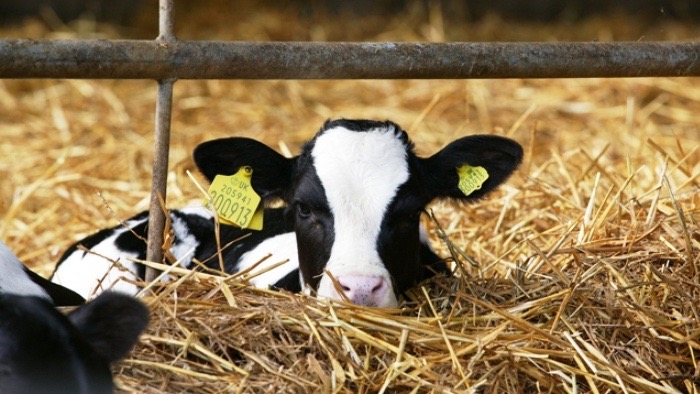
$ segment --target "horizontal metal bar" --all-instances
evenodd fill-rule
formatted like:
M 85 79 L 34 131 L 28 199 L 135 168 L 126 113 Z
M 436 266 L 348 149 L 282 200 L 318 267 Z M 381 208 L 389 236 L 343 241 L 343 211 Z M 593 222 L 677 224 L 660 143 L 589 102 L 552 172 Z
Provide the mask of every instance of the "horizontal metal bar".
M 0 78 L 169 79 L 382 79 L 511 78 L 630 77 L 655 76 L 700 76 L 700 42 L 672 43 L 668 42 L 558 43 L 361 43 L 175 41 L 170 43 L 140 40 L 0 40 Z

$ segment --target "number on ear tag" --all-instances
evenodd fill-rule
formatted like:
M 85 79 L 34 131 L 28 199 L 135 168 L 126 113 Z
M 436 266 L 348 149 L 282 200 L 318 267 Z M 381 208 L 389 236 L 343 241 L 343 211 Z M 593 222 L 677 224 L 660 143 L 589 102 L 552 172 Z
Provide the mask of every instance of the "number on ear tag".
M 261 230 L 263 225 L 263 209 L 261 203 L 261 197 L 252 189 L 251 181 L 253 170 L 250 166 L 242 166 L 235 174 L 230 176 L 222 175 L 217 175 L 212 182 L 208 192 L 212 203 L 221 223 L 236 226 L 244 229 L 249 228 L 255 230 Z
M 465 164 L 457 168 L 457 173 L 459 177 L 458 188 L 462 191 L 465 196 L 469 196 L 475 191 L 480 189 L 489 176 L 485 168 L 478 166 L 475 167 Z

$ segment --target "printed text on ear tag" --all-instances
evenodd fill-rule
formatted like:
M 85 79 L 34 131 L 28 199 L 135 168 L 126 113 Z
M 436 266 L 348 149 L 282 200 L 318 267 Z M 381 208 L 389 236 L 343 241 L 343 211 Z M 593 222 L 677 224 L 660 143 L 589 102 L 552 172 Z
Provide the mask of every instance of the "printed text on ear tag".
M 246 229 L 261 230 L 263 225 L 263 211 L 261 203 L 260 205 L 261 197 L 252 189 L 251 181 L 253 170 L 250 166 L 242 166 L 235 174 L 230 176 L 222 175 L 217 175 L 211 184 L 208 193 L 221 223 L 225 224 L 234 225 Z
M 467 164 L 457 167 L 457 173 L 459 177 L 458 188 L 462 191 L 465 196 L 469 196 L 475 191 L 480 189 L 489 176 L 485 168 L 479 166 L 473 167 Z

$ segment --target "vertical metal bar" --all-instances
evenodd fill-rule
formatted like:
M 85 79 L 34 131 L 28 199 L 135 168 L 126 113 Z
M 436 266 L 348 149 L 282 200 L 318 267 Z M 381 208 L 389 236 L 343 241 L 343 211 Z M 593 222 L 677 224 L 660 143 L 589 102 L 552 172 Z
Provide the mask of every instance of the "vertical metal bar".
M 170 42 L 177 40 L 174 34 L 174 19 L 173 0 L 159 0 L 159 35 L 157 41 Z
M 159 80 L 156 107 L 153 164 L 152 183 L 148 229 L 147 254 L 147 261 L 162 263 L 165 220 L 165 215 L 160 202 L 166 200 L 170 139 L 170 131 L 172 112 L 172 102 L 174 79 Z M 176 41 L 174 34 L 173 0 L 160 0 L 159 25 L 159 35 L 156 40 L 165 45 Z M 147 282 L 153 281 L 159 273 L 151 268 L 147 268 L 145 278 Z
M 174 80 L 159 81 L 156 107 L 153 166 L 149 221 L 148 226 L 147 261 L 162 263 L 163 252 L 162 247 L 164 238 L 165 214 L 161 206 L 161 199 L 165 201 L 166 193 L 169 151 L 172 96 Z M 145 281 L 153 281 L 157 275 L 157 271 L 147 267 Z

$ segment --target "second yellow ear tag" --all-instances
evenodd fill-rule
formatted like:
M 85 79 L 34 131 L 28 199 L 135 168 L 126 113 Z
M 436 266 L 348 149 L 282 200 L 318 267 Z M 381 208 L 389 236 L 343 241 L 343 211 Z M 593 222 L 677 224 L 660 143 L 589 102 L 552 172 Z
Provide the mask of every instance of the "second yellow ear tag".
M 242 166 L 235 174 L 230 176 L 222 175 L 217 175 L 212 182 L 209 188 L 208 193 L 221 223 L 236 226 L 246 229 L 261 230 L 263 226 L 263 211 L 261 203 L 261 197 L 252 189 L 251 181 L 253 170 L 250 166 Z
M 475 191 L 481 189 L 484 182 L 488 179 L 489 175 L 485 168 L 478 166 L 475 167 L 465 164 L 457 168 L 457 172 L 459 177 L 458 188 L 462 191 L 465 196 L 469 196 Z

